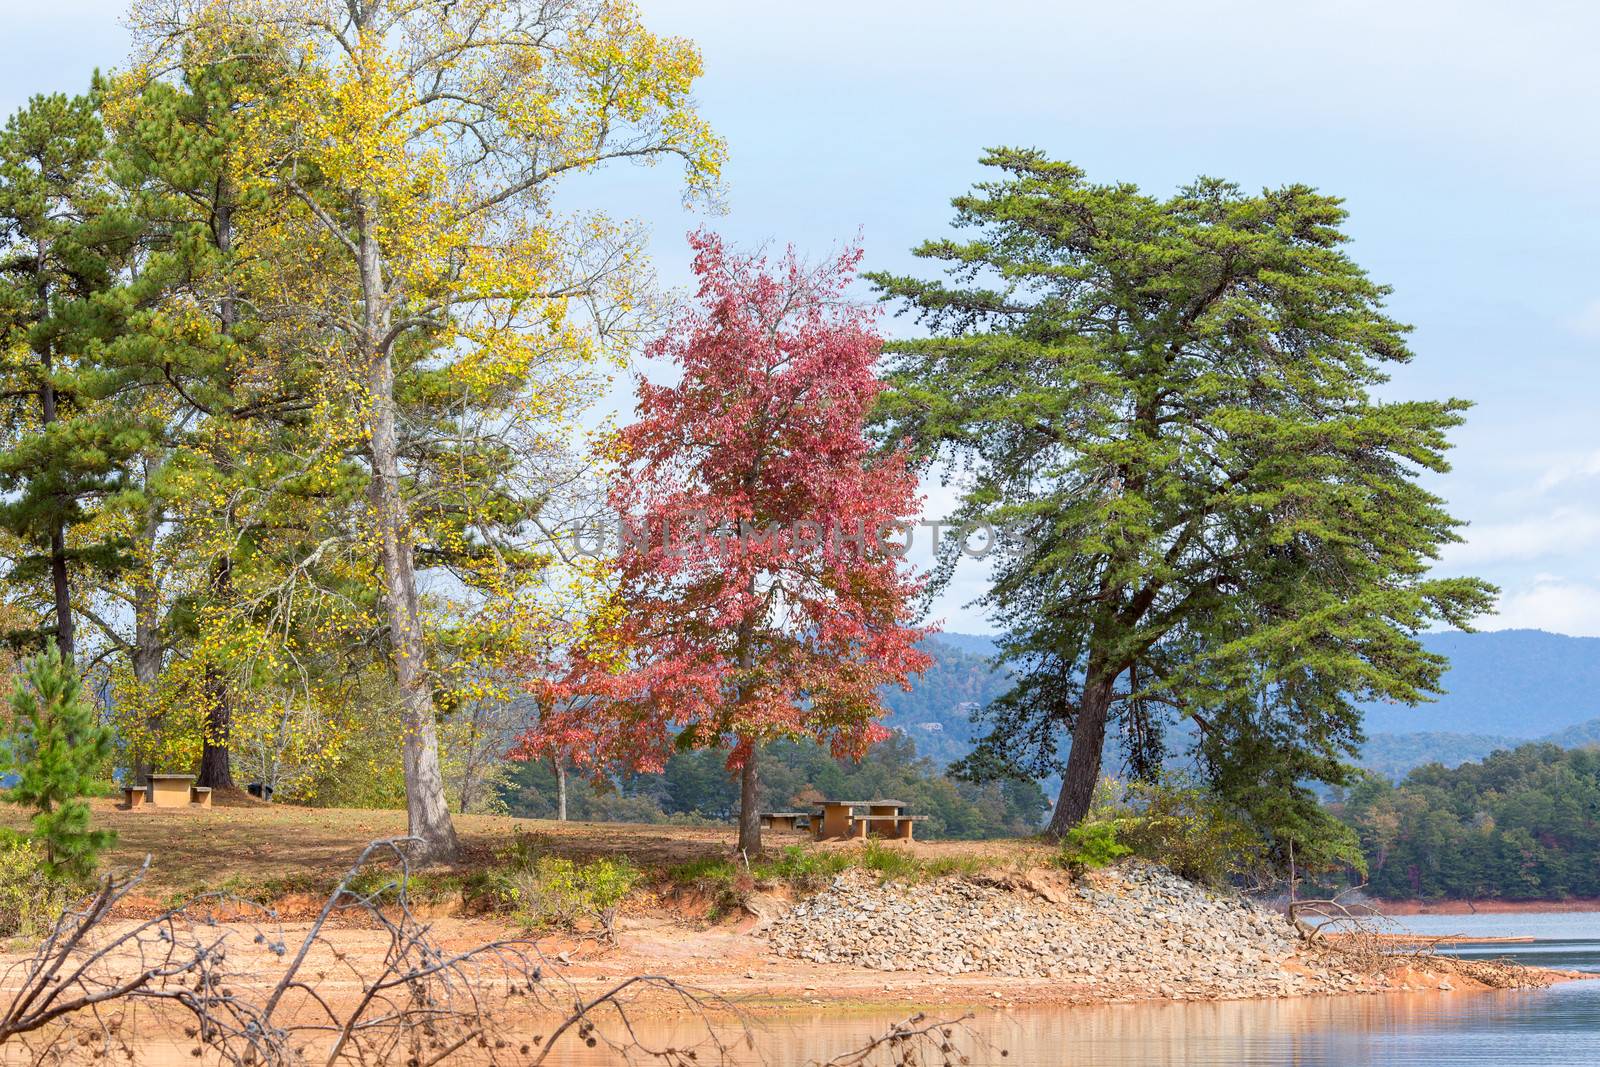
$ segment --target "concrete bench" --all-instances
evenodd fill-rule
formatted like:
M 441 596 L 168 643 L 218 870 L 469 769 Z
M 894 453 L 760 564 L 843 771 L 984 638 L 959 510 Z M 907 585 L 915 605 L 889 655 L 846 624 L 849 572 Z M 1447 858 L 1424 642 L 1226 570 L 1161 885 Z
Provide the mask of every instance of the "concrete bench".
M 127 786 L 123 789 L 125 800 L 125 809 L 132 810 L 142 807 L 146 802 L 148 795 L 146 787 L 138 786 Z
M 212 805 L 212 787 L 193 786 L 191 789 L 191 802 L 205 808 L 210 808 Z
M 813 830 L 817 839 L 865 839 L 875 823 L 886 824 L 886 831 L 879 835 L 899 840 L 912 841 L 914 822 L 925 820 L 927 816 L 905 814 L 905 803 L 897 800 L 879 799 L 862 801 L 830 800 L 822 801 L 822 811 L 813 816 Z M 856 814 L 856 809 L 866 809 L 866 814 Z
M 851 836 L 859 840 L 867 837 L 870 830 L 875 829 L 874 824 L 882 824 L 883 836 L 896 840 L 913 841 L 913 824 L 928 819 L 927 815 L 918 815 L 879 813 L 852 816 Z

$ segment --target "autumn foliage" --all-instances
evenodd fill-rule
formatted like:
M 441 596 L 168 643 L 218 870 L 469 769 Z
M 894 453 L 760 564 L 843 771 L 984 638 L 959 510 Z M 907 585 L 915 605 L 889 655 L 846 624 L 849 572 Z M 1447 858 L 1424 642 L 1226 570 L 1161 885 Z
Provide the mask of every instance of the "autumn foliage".
M 692 234 L 698 300 L 648 352 L 682 373 L 675 385 L 640 384 L 636 421 L 620 433 L 621 471 L 610 496 L 621 523 L 621 548 L 615 560 L 615 621 L 576 662 L 557 695 L 568 698 L 527 743 L 579 754 L 599 766 L 620 762 L 644 769 L 657 769 L 676 746 L 727 746 L 753 797 L 755 746 L 777 737 L 813 736 L 841 755 L 857 755 L 884 734 L 878 690 L 884 684 L 901 684 L 926 664 L 910 604 L 920 585 L 904 564 L 893 534 L 917 510 L 916 480 L 901 453 L 876 453 L 863 430 L 864 416 L 881 387 L 872 370 L 881 345 L 869 313 L 849 305 L 843 296 L 861 255 L 856 247 L 815 268 L 788 253 L 776 262 L 732 252 L 714 234 Z

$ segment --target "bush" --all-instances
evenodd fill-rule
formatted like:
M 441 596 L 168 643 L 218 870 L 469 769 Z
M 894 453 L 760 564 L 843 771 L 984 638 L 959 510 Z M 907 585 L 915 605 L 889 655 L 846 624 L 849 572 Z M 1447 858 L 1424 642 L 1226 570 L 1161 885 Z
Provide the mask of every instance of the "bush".
M 1255 828 L 1213 792 L 1180 779 L 1168 779 L 1152 784 L 1142 783 L 1131 786 L 1129 798 L 1136 811 L 1127 821 L 1119 836 L 1137 855 L 1163 864 L 1190 881 L 1217 886 L 1256 876 L 1264 870 L 1263 843 Z
M 1179 777 L 1169 777 L 1154 783 L 1103 782 L 1090 813 L 1084 822 L 1069 832 L 1062 848 L 1061 863 L 1071 868 L 1101 867 L 1130 854 L 1165 866 L 1184 878 L 1203 884 L 1218 886 L 1257 876 L 1266 868 L 1263 841 L 1246 819 L 1213 792 Z
M 44 651 L 28 660 L 11 696 L 12 720 L 0 771 L 15 771 L 18 780 L 7 797 L 15 804 L 34 808 L 30 838 L 41 848 L 43 872 L 52 880 L 85 881 L 94 875 L 98 854 L 115 840 L 111 832 L 89 829 L 90 809 L 83 799 L 95 786 L 112 754 L 112 731 L 100 722 L 95 709 L 84 698 L 75 665 L 51 643 Z
M 640 881 L 640 872 L 625 859 L 600 859 L 581 864 L 569 859 L 545 855 L 514 868 L 500 877 L 497 894 L 501 903 L 510 909 L 514 920 L 527 930 L 555 928 L 576 929 L 585 921 L 597 922 L 609 940 L 613 938 L 616 909 Z
M 41 936 L 49 927 L 66 902 L 66 888 L 46 875 L 44 854 L 37 846 L 26 840 L 12 837 L 0 840 L 0 938 L 35 938 Z
M 796 844 L 785 848 L 775 856 L 754 865 L 754 874 L 758 879 L 782 881 L 801 891 L 820 889 L 834 877 L 852 864 L 852 859 L 847 853 L 810 850 Z
M 1063 842 L 1058 861 L 1061 865 L 1076 872 L 1104 867 L 1133 852 L 1132 848 L 1118 840 L 1117 820 L 1099 820 L 1081 824 L 1069 830 Z

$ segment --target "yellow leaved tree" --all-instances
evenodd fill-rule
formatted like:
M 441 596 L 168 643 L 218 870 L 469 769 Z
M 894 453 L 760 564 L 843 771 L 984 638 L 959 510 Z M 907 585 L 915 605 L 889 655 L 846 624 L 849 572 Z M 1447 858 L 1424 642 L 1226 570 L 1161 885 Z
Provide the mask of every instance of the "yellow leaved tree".
M 430 646 L 426 577 L 436 573 L 442 600 L 514 602 L 517 583 L 539 560 L 503 546 L 496 534 L 533 520 L 525 500 L 509 488 L 519 462 L 503 446 L 517 428 L 536 421 L 552 433 L 585 398 L 588 378 L 579 368 L 607 354 L 609 328 L 636 311 L 650 283 L 637 232 L 595 213 L 562 212 L 551 198 L 557 184 L 615 161 L 680 161 L 691 198 L 715 191 L 724 149 L 689 99 L 702 62 L 691 41 L 649 33 L 632 4 L 620 0 L 136 0 L 132 14 L 140 76 L 231 58 L 242 48 L 282 58 L 286 70 L 263 98 L 245 102 L 236 145 L 238 179 L 275 206 L 272 217 L 251 233 L 253 258 L 272 265 L 264 290 L 250 295 L 258 311 L 303 326 L 303 357 L 318 364 L 317 444 L 335 465 L 358 456 L 369 476 L 358 546 L 372 564 L 384 641 L 401 697 L 409 826 L 422 859 L 447 859 L 457 850 L 440 771 L 434 696 L 441 682 Z M 497 641 L 513 645 L 519 634 L 496 611 Z

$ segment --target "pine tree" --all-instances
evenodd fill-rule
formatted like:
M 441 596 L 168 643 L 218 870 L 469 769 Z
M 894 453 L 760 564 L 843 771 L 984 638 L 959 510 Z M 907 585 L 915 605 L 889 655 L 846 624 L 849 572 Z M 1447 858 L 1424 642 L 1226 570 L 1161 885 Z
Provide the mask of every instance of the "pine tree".
M 962 462 L 973 477 L 955 521 L 988 523 L 1000 530 L 988 606 L 1003 629 L 1002 658 L 1013 666 L 1018 685 L 992 708 L 983 758 L 991 765 L 1065 774 L 1050 832 L 1061 835 L 1085 815 L 1098 780 L 1108 725 L 1121 724 L 1136 774 L 1160 769 L 1166 726 L 1185 718 L 1200 732 L 1199 760 L 1220 792 L 1290 836 L 1317 821 L 1307 781 L 1344 782 L 1360 731 L 1359 699 L 1415 702 L 1438 690 L 1444 660 L 1425 652 L 1414 635 L 1438 622 L 1463 626 L 1492 602 L 1492 588 L 1473 578 L 1431 579 L 1425 571 L 1459 525 L 1416 477 L 1446 470 L 1447 432 L 1463 419 L 1464 401 L 1377 402 L 1387 365 L 1409 360 L 1404 327 L 1382 312 L 1385 294 L 1344 252 L 1340 201 L 1299 184 L 1251 195 L 1226 182 L 1205 178 L 1165 200 L 1126 184 L 1093 185 L 1078 168 L 1032 151 L 998 149 L 983 161 L 1002 175 L 953 202 L 972 239 L 930 241 L 917 254 L 947 266 L 950 282 L 873 275 L 885 296 L 918 313 L 934 336 L 892 345 L 891 391 L 881 409 L 887 439 L 913 438 L 924 458 Z
M 0 766 L 19 777 L 7 796 L 15 804 L 33 808 L 32 837 L 44 849 L 48 875 L 77 882 L 93 876 L 98 854 L 115 840 L 114 832 L 89 829 L 90 808 L 83 798 L 112 753 L 112 730 L 100 723 L 95 708 L 83 698 L 80 680 L 73 665 L 52 643 L 28 661 L 10 699 L 12 723 L 5 751 L 0 754 Z
M 105 105 L 113 141 L 107 154 L 118 182 L 128 189 L 147 225 L 144 244 L 151 250 L 136 285 L 144 310 L 110 348 L 109 359 L 148 384 L 164 425 L 148 462 L 138 535 L 151 572 L 163 568 L 171 586 L 163 591 L 153 575 L 131 585 L 127 598 L 135 616 L 135 637 L 128 645 L 138 684 L 153 685 L 167 647 L 179 644 L 204 663 L 203 689 L 194 696 L 206 709 L 198 782 L 215 789 L 234 786 L 229 740 L 241 666 L 255 658 L 229 638 L 238 634 L 235 570 L 260 547 L 257 522 L 236 503 L 241 496 L 262 497 L 262 482 L 284 477 L 284 436 L 304 431 L 305 371 L 293 354 L 264 342 L 262 323 L 250 311 L 252 266 L 234 254 L 239 220 L 255 207 L 240 190 L 231 154 L 245 102 L 270 92 L 275 64 L 264 57 L 188 66 L 172 82 L 125 77 L 114 82 Z M 312 509 L 303 493 L 273 493 L 274 529 L 310 530 Z
M 60 94 L 36 97 L 0 130 L 0 398 L 7 407 L 4 436 L 0 441 L 0 488 L 10 494 L 0 508 L 0 525 L 37 551 L 14 562 L 5 580 L 30 592 L 45 583 L 54 621 L 45 627 L 67 660 L 75 655 L 74 585 L 86 571 L 113 571 L 123 564 L 123 544 L 116 534 L 90 539 L 82 535 L 101 503 L 126 488 L 126 464 L 145 445 L 146 433 L 141 421 L 113 398 L 126 384 L 125 376 L 99 362 L 100 350 L 122 325 L 126 308 L 118 291 L 120 267 L 134 246 L 140 225 L 110 196 L 103 179 L 104 134 L 92 95 L 69 98 Z

